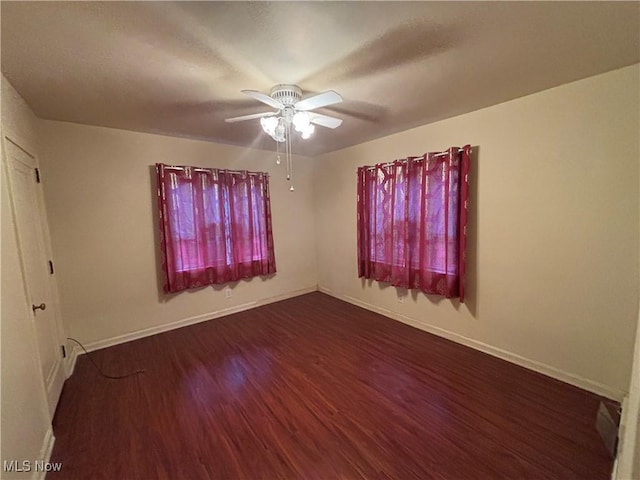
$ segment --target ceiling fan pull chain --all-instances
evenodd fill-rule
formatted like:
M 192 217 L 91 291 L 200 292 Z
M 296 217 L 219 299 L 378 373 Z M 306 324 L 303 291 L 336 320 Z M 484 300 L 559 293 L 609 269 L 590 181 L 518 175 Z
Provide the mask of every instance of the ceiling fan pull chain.
M 287 156 L 288 161 L 288 165 L 287 180 L 292 182 L 293 176 L 293 170 L 292 172 L 293 164 L 292 158 L 291 137 L 291 124 L 287 122 L 286 134 Z M 289 189 L 292 193 L 294 191 L 294 187 L 292 183 L 291 185 Z
M 286 180 L 290 182 L 290 153 L 288 140 L 289 138 L 289 130 L 287 126 L 285 124 L 285 136 L 284 141 L 285 145 L 285 150 L 286 172 Z
M 291 182 L 291 154 L 290 133 L 290 125 L 287 125 L 286 132 L 286 136 L 285 143 L 287 151 L 287 180 Z

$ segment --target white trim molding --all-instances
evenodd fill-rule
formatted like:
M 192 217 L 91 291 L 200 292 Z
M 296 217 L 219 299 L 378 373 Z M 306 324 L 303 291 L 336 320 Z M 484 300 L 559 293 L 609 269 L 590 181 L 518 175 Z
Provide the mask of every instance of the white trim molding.
M 50 419 L 53 419 L 58 402 L 60 398 L 66 377 L 64 359 L 61 358 L 56 361 L 54 366 L 47 379 L 45 379 L 45 386 L 49 411 Z
M 86 351 L 92 351 L 124 343 L 146 337 L 183 327 L 237 313 L 268 304 L 317 291 L 317 286 L 315 286 L 289 292 L 283 294 L 262 299 L 223 309 L 186 318 L 162 325 L 152 327 L 98 341 L 91 342 L 85 345 Z
M 382 315 L 435 335 L 439 336 L 460 344 L 545 375 L 580 388 L 616 401 L 621 401 L 626 393 L 583 377 L 519 355 L 508 351 L 438 327 L 420 322 L 415 319 L 377 306 L 347 295 L 339 295 L 320 285 L 317 289 L 321 292 L 365 309 Z
M 75 343 L 71 341 L 65 340 L 65 343 L 67 354 L 65 365 L 65 373 L 67 379 L 73 374 L 79 353 L 80 353 L 80 348 Z
M 47 431 L 43 440 L 43 444 L 40 451 L 40 460 L 45 464 L 49 463 L 55 442 L 55 437 L 51 426 L 47 430 Z M 46 476 L 46 471 L 33 468 L 32 478 L 39 480 L 44 480 Z
M 639 312 L 636 334 L 633 364 L 628 396 L 622 401 L 622 415 L 619 430 L 619 441 L 616 460 L 613 471 L 612 479 L 623 480 L 634 478 L 640 478 L 640 368 L 640 314 Z

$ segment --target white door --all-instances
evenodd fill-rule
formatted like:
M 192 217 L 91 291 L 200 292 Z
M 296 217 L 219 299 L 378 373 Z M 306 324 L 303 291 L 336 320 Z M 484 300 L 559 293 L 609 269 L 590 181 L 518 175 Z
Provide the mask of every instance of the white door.
M 29 306 L 32 313 L 38 349 L 37 353 L 47 393 L 50 413 L 52 418 L 65 379 L 62 363 L 61 332 L 55 312 L 51 284 L 51 274 L 45 233 L 43 228 L 44 214 L 41 202 L 40 185 L 36 173 L 37 164 L 36 159 L 7 138 L 4 142 L 12 207 L 16 228 L 27 297 L 30 302 Z

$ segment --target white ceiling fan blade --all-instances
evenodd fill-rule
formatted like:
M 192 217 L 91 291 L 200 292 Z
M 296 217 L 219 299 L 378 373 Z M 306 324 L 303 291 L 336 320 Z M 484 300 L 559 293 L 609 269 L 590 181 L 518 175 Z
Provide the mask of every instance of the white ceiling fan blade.
M 283 109 L 284 105 L 280 102 L 261 92 L 252 90 L 242 90 L 241 92 L 248 96 L 249 96 L 274 108 Z
M 310 122 L 321 126 L 329 128 L 334 129 L 338 127 L 342 124 L 343 120 L 338 118 L 316 113 L 310 113 L 309 118 Z
M 334 91 L 330 90 L 299 101 L 293 106 L 297 110 L 306 111 L 342 102 L 343 100 L 342 96 Z
M 277 112 L 264 112 L 260 113 L 252 114 L 236 117 L 230 118 L 225 119 L 225 122 L 229 123 L 233 123 L 248 120 L 260 118 L 264 117 L 273 116 L 277 114 Z

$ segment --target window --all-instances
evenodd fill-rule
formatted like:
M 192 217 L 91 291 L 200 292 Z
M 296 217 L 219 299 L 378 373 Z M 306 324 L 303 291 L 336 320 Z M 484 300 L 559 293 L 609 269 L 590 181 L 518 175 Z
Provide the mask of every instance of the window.
M 358 268 L 360 277 L 369 278 L 407 288 L 416 288 L 425 292 L 464 299 L 464 254 L 466 242 L 466 210 L 468 193 L 469 145 L 462 149 L 452 148 L 442 154 L 430 153 L 423 156 L 358 169 Z
M 162 264 L 165 279 L 164 292 L 174 292 L 211 284 L 219 284 L 260 275 L 275 273 L 275 264 L 271 225 L 270 203 L 267 174 L 156 164 L 160 221 Z

